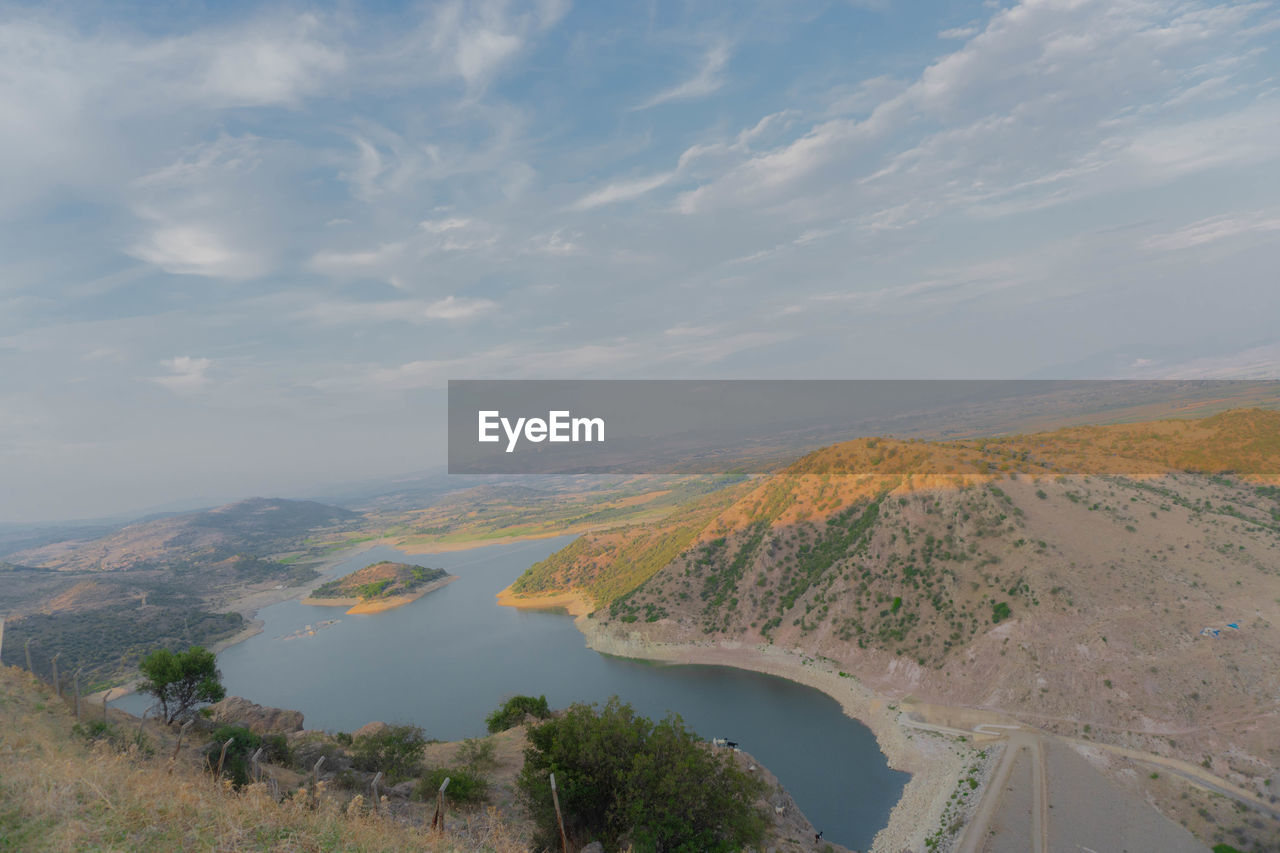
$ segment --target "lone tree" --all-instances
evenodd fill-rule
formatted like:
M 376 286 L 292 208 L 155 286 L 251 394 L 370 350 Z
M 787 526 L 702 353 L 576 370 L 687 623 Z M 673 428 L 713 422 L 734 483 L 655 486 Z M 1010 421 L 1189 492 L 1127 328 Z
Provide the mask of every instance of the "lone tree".
M 139 689 L 156 697 L 159 702 L 166 722 L 171 723 L 176 719 L 187 715 L 198 703 L 217 702 L 226 696 L 225 689 L 221 683 L 214 653 L 199 646 L 192 646 L 187 651 L 175 653 L 165 649 L 156 650 L 140 662 L 140 668 L 145 678 Z

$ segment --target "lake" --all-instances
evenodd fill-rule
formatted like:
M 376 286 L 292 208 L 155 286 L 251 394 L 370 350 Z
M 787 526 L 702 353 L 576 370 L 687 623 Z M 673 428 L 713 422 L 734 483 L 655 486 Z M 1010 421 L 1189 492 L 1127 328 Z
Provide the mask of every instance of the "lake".
M 590 650 L 570 617 L 560 612 L 520 610 L 497 606 L 494 596 L 527 568 L 572 541 L 571 536 L 436 554 L 407 554 L 385 545 L 367 549 L 334 566 L 325 577 L 338 577 L 383 559 L 446 569 L 460 579 L 406 606 L 377 614 L 345 615 L 343 608 L 307 606 L 293 600 L 262 609 L 263 632 L 222 652 L 218 658 L 227 692 L 260 704 L 303 711 L 307 727 L 349 732 L 371 721 L 418 724 L 429 737 L 452 740 L 485 735 L 484 717 L 512 694 L 546 695 L 553 708 L 579 701 L 604 702 L 614 694 L 654 719 L 675 711 L 700 736 L 734 739 L 774 773 L 826 839 L 865 851 L 900 796 L 909 775 L 890 769 L 869 728 L 843 714 L 837 702 L 820 691 L 779 678 L 727 667 L 662 665 L 606 656 Z M 145 696 L 128 696 L 112 704 L 139 713 L 150 703 Z

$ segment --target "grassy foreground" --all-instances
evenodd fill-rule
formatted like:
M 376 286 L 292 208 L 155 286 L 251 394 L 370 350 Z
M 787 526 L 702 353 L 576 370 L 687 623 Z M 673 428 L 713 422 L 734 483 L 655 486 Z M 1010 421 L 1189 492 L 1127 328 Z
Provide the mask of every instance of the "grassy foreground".
M 103 742 L 90 744 L 73 732 L 74 716 L 49 688 L 20 669 L 0 666 L 0 845 L 0 850 L 166 850 L 431 851 L 484 850 L 505 853 L 524 849 L 499 829 L 488 829 L 482 838 L 461 829 L 443 835 L 362 810 L 345 809 L 334 799 L 313 805 L 300 798 L 275 802 L 261 783 L 234 792 L 201 771 L 192 758 L 197 750 L 183 746 L 184 756 L 170 766 L 171 747 L 158 746 L 150 757 L 133 745 L 123 752 Z

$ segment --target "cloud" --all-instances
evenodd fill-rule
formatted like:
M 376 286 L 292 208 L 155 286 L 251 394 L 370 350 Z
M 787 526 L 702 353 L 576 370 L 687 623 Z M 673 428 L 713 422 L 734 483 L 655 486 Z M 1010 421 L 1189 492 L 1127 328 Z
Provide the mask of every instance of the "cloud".
M 673 171 L 636 179 L 611 183 L 580 198 L 571 205 L 570 209 L 580 211 L 634 199 L 644 195 L 670 182 L 677 174 Z
M 1220 215 L 1201 220 L 1173 231 L 1148 238 L 1143 245 L 1153 251 L 1177 251 L 1245 234 L 1255 234 L 1280 231 L 1280 215 L 1259 211 L 1250 213 Z
M 214 229 L 198 224 L 170 224 L 156 228 L 144 239 L 127 250 L 129 254 L 173 274 L 235 279 L 245 279 L 263 275 L 268 269 L 263 258 L 252 252 L 239 249 Z
M 496 309 L 498 303 L 486 298 L 466 298 L 450 295 L 434 301 L 411 299 L 369 302 L 335 301 L 321 302 L 305 308 L 302 315 L 325 326 L 356 325 L 375 323 L 402 323 L 423 324 L 434 321 L 456 321 L 467 320 Z
M 463 79 L 469 89 L 480 89 L 506 64 L 521 51 L 530 37 L 553 26 L 567 10 L 567 3 L 553 2 L 538 3 L 523 11 L 513 11 L 510 4 L 496 0 L 481 0 L 477 2 L 452 1 L 436 6 L 426 37 L 432 53 L 438 60 L 442 60 L 446 71 Z
M 633 109 L 642 110 L 673 101 L 701 98 L 718 91 L 724 84 L 722 73 L 729 61 L 731 54 L 728 44 L 721 43 L 712 47 L 704 57 L 702 66 L 693 77 L 673 87 L 660 92 Z
M 151 381 L 177 393 L 192 393 L 201 390 L 209 381 L 206 372 L 213 364 L 212 360 L 205 358 L 195 358 L 188 356 L 180 356 L 160 362 L 169 371 L 170 375 L 151 377 Z
M 938 33 L 938 38 L 945 39 L 964 40 L 976 35 L 981 29 L 975 25 L 969 25 L 967 26 L 957 27 L 944 30 Z

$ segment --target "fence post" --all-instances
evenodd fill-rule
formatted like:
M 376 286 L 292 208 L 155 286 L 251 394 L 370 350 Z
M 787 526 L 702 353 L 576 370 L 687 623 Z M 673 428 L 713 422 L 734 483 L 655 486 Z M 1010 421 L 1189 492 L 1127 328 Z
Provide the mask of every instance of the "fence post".
M 181 726 L 173 754 L 171 758 L 171 762 L 175 762 L 182 744 L 183 737 L 189 727 L 193 724 L 194 720 L 188 720 Z
M 78 679 L 82 668 L 78 668 L 73 675 L 73 688 L 75 692 L 75 715 L 78 724 L 81 719 L 81 696 L 79 683 Z
M 438 796 L 437 809 L 430 828 L 443 832 L 444 828 L 444 793 L 450 783 L 450 778 L 446 777 L 442 783 L 438 791 Z
M 379 813 L 379 806 L 380 802 L 378 792 L 378 785 L 383 776 L 383 771 L 378 771 L 373 779 L 371 783 L 372 801 L 375 814 Z
M 226 753 L 229 747 L 234 741 L 234 737 L 228 739 L 222 746 L 216 774 L 217 778 L 221 778 Z
M 252 756 L 251 763 L 251 773 L 255 782 L 260 781 L 261 775 L 261 769 L 259 763 L 260 758 L 264 748 L 263 747 L 259 747 Z
M 568 853 L 568 845 L 561 811 L 558 799 L 557 787 L 555 782 L 554 773 L 550 773 L 550 785 L 553 799 L 553 803 L 558 823 L 563 853 Z
M 103 695 L 103 720 L 104 724 L 108 722 L 108 707 L 110 695 L 113 688 L 108 688 Z
M 4 627 L 5 621 L 3 617 L 0 617 L 0 661 L 2 661 L 3 640 L 4 634 Z
M 34 671 L 31 658 L 30 649 L 30 638 L 27 638 L 24 643 L 24 647 L 26 658 L 27 667 L 28 671 L 34 675 Z
M 60 650 L 59 652 L 55 653 L 51 661 L 53 686 L 54 686 L 56 695 L 61 699 L 61 688 L 58 670 L 57 661 L 61 654 Z

